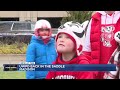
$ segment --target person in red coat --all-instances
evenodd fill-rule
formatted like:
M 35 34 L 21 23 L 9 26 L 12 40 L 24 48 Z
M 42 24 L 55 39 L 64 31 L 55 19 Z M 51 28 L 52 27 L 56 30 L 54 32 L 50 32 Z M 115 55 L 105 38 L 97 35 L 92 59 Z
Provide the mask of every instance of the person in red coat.
M 108 64 L 108 62 L 112 54 L 116 48 L 117 46 L 117 44 L 114 38 L 114 34 L 118 31 L 120 31 L 120 11 L 96 11 L 92 16 L 87 29 L 86 38 L 85 43 L 83 47 L 83 53 L 92 57 L 91 63 L 94 64 Z M 104 72 L 96 72 L 96 74 L 95 75 L 97 79 L 103 79 Z
M 82 49 L 82 45 L 81 40 L 84 35 L 84 30 L 88 23 L 88 21 L 86 22 L 83 23 L 85 24 L 81 24 L 77 22 L 68 21 L 70 22 L 66 22 L 63 26 L 62 24 L 58 29 L 58 32 L 56 36 L 56 47 L 58 54 L 58 56 L 56 60 L 53 64 L 90 64 L 91 57 L 90 56 L 81 54 Z M 46 77 L 46 79 L 94 79 L 93 72 L 87 71 L 49 71 Z M 81 26 L 82 25 L 84 26 Z

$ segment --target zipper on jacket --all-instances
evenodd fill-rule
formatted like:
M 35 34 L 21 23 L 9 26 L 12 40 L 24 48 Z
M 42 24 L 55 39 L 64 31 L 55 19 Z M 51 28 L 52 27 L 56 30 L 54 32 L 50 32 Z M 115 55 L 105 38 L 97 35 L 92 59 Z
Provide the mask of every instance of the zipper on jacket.
M 48 65 L 47 54 L 47 44 L 45 44 L 46 56 L 46 62 Z

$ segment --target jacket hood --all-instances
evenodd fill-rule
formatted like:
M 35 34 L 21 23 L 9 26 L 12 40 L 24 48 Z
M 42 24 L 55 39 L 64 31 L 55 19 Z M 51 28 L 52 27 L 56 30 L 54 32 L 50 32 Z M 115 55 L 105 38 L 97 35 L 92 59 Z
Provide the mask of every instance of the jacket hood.
M 67 61 L 61 60 L 61 55 L 59 53 L 58 56 L 56 60 L 53 64 L 80 64 L 80 61 L 83 60 L 84 60 L 90 63 L 92 59 L 90 56 L 81 54 L 80 56 L 77 56 L 72 59 L 73 60 Z
M 103 15 L 106 15 L 105 11 L 95 11 Z M 116 14 L 115 15 L 119 13 L 120 13 L 120 11 L 116 11 L 112 14 Z
M 56 61 L 55 60 L 54 64 L 72 64 L 79 63 L 79 57 L 75 57 L 75 58 L 69 61 L 67 61 L 61 60 L 61 55 L 58 55 L 58 57 Z
M 52 33 L 51 29 L 51 25 L 50 22 L 46 21 L 48 20 L 40 19 L 42 20 L 38 20 L 35 24 L 35 26 L 34 30 L 35 36 L 39 36 L 38 31 L 38 29 L 42 28 L 43 29 L 49 29 L 50 30 L 49 35 L 50 37 Z
M 96 11 L 96 13 L 91 17 L 99 20 L 101 19 L 102 20 L 102 24 L 112 24 L 117 22 L 120 17 L 120 11 L 115 11 L 113 14 L 109 15 L 104 11 Z M 102 18 L 101 16 L 102 14 Z M 100 19 L 100 17 L 101 17 L 101 18 Z

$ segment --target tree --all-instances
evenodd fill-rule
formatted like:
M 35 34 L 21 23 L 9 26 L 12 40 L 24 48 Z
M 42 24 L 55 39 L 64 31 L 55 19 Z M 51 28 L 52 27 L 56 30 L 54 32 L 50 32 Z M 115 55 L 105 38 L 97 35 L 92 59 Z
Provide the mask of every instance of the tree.
M 66 11 L 68 16 L 67 17 L 63 17 L 61 21 L 61 25 L 62 24 L 68 21 L 76 21 L 80 23 L 81 23 L 87 20 L 90 20 L 91 15 L 93 11 Z

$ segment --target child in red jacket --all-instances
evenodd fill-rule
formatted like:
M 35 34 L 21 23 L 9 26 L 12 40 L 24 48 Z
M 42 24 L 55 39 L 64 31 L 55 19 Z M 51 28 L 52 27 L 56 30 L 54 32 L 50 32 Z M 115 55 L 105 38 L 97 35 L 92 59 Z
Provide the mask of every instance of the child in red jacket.
M 91 57 L 82 55 L 80 51 L 82 50 L 82 45 L 81 40 L 84 35 L 84 30 L 88 23 L 88 22 L 83 24 L 77 23 L 79 22 L 75 22 L 69 21 L 71 22 L 67 22 L 63 25 L 58 28 L 58 32 L 56 36 L 56 46 L 58 54 L 58 56 L 56 60 L 53 64 L 90 64 Z M 93 76 L 93 72 L 86 71 L 88 72 L 82 71 L 50 71 L 47 75 L 46 79 L 91 79 L 95 78 Z M 84 26 L 81 26 L 82 25 Z

